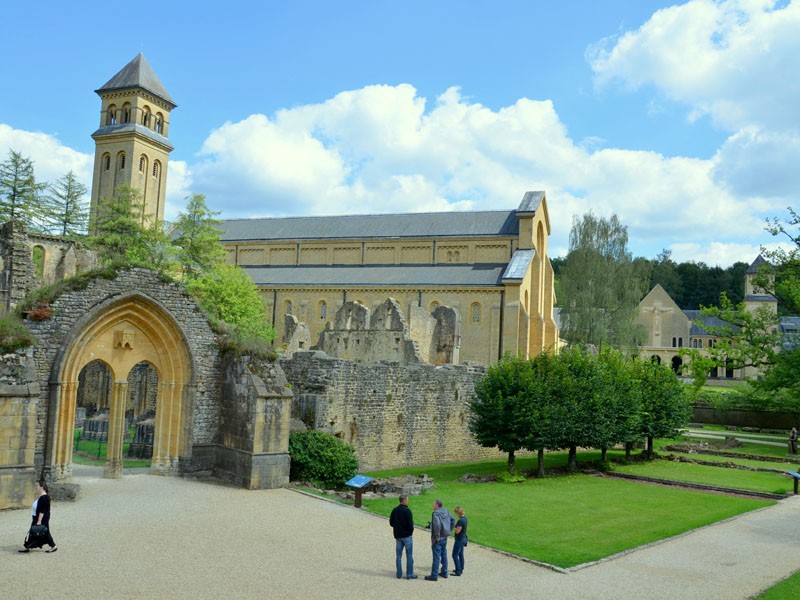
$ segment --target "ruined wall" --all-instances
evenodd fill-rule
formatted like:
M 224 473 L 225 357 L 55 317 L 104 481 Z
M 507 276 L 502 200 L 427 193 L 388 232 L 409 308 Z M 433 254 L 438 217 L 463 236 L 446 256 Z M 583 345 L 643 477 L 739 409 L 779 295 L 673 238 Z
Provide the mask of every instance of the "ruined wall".
M 321 352 L 296 352 L 293 357 L 280 363 L 292 387 L 293 397 L 292 417 L 302 419 L 309 427 L 329 431 L 354 447 L 362 470 L 368 470 L 505 456 L 494 449 L 480 447 L 473 440 L 468 430 L 468 401 L 474 394 L 474 383 L 486 372 L 483 366 L 451 365 L 440 367 L 425 364 L 411 365 L 384 362 L 362 363 L 330 357 Z
M 30 233 L 22 222 L 11 221 L 0 226 L 0 300 L 6 309 L 13 309 L 29 293 L 35 289 L 95 268 L 97 264 L 97 257 L 95 252 L 81 247 L 78 243 L 55 236 Z
M 34 463 L 39 385 L 33 360 L 26 353 L 18 352 L 0 356 L 0 509 L 29 507 L 36 478 Z
M 133 293 L 144 296 L 170 314 L 182 331 L 191 356 L 194 385 L 185 408 L 191 411 L 191 429 L 189 434 L 194 452 L 200 464 L 194 465 L 189 462 L 181 467 L 186 470 L 197 469 L 206 470 L 210 467 L 202 456 L 202 446 L 215 444 L 219 419 L 219 394 L 220 367 L 216 338 L 203 314 L 179 285 L 165 281 L 155 272 L 138 268 L 120 272 L 116 279 L 97 278 L 88 283 L 86 288 L 65 293 L 52 303 L 53 317 L 40 321 L 25 320 L 26 324 L 38 341 L 33 351 L 41 391 L 38 412 L 36 443 L 37 467 L 42 465 L 44 443 L 48 419 L 51 372 L 55 360 L 80 332 L 73 326 L 100 311 L 109 302 Z
M 282 487 L 289 482 L 289 465 L 288 443 L 292 395 L 284 375 L 278 365 L 244 358 L 236 361 L 228 360 L 224 366 L 220 397 L 221 407 L 219 438 L 214 469 L 215 476 L 248 489 L 260 489 Z

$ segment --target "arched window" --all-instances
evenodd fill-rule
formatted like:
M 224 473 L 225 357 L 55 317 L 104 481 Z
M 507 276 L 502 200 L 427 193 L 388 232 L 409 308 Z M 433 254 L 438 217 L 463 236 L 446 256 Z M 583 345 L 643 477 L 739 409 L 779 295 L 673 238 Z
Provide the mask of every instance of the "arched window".
M 430 304 L 430 312 L 432 312 L 436 310 L 439 306 L 441 304 L 437 301 L 432 301 Z
M 481 319 L 481 309 L 480 304 L 476 302 L 471 305 L 471 319 L 473 323 L 479 323 Z
M 106 171 L 110 170 L 111 163 L 111 159 L 109 154 L 104 154 L 103 159 L 104 168 Z
M 143 156 L 140 156 L 139 165 L 139 172 L 141 173 L 145 173 L 147 169 L 147 160 L 145 155 L 141 155 Z
M 118 170 L 124 170 L 125 168 L 125 158 L 126 158 L 124 153 L 120 153 L 118 156 Z
M 128 123 L 130 122 L 131 112 L 131 107 L 129 103 L 125 103 L 123 106 L 122 111 L 122 123 Z
M 319 306 L 319 318 L 323 320 L 326 319 L 327 313 L 327 306 L 325 301 L 320 301 Z
M 160 134 L 163 134 L 163 116 L 160 112 L 156 114 L 155 125 L 155 131 Z
M 160 170 L 160 162 L 158 161 L 154 161 L 152 173 L 153 178 L 154 177 L 158 177 Z
M 109 125 L 115 125 L 117 121 L 116 114 L 116 106 L 112 104 L 108 107 L 107 111 L 106 124 Z
M 453 255 L 452 251 L 448 251 L 446 255 L 446 258 L 447 262 L 452 262 L 453 260 Z
M 459 251 L 455 251 L 454 254 L 454 261 L 456 262 L 460 262 L 460 253 Z
M 142 125 L 149 128 L 150 124 L 151 112 L 149 107 L 145 106 L 142 112 Z
M 285 304 L 285 314 L 288 315 L 292 315 L 292 304 L 291 300 L 287 300 Z
M 676 356 L 672 358 L 672 365 L 671 365 L 673 370 L 676 374 L 680 374 L 680 373 L 682 366 L 682 360 L 680 357 Z
M 651 358 L 651 362 L 661 365 L 661 359 L 660 357 L 656 355 L 652 355 Z

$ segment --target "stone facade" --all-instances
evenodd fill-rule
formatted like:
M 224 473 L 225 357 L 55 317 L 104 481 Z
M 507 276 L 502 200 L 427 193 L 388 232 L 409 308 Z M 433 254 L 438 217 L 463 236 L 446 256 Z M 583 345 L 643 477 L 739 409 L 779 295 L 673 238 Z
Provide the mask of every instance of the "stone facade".
M 280 363 L 290 384 L 293 395 L 292 418 L 300 419 L 309 427 L 330 432 L 354 447 L 363 471 L 414 465 L 502 457 L 496 448 L 485 448 L 476 444 L 468 429 L 469 413 L 468 402 L 474 395 L 475 382 L 485 373 L 485 367 L 478 365 L 450 365 L 439 367 L 427 364 L 405 365 L 389 362 L 365 363 L 329 357 L 320 351 L 295 352 L 291 359 L 282 359 Z
M 0 356 L 0 509 L 29 505 L 33 494 L 36 477 L 35 462 L 37 422 L 37 405 L 40 392 L 40 386 L 33 359 L 26 353 L 17 352 Z
M 548 253 L 550 229 L 546 195 L 541 191 L 526 192 L 516 210 L 415 214 L 361 215 L 228 220 L 222 222 L 222 239 L 227 247 L 229 262 L 244 267 L 262 291 L 269 318 L 276 328 L 279 340 L 286 337 L 284 315 L 292 315 L 308 326 L 312 341 L 333 327 L 333 316 L 349 302 L 358 302 L 374 313 L 391 297 L 413 331 L 414 313 L 420 309 L 430 314 L 439 306 L 449 306 L 461 316 L 459 360 L 491 364 L 507 353 L 527 357 L 558 347 L 558 330 L 553 316 L 554 276 Z M 424 362 L 440 361 L 438 352 L 433 352 Z

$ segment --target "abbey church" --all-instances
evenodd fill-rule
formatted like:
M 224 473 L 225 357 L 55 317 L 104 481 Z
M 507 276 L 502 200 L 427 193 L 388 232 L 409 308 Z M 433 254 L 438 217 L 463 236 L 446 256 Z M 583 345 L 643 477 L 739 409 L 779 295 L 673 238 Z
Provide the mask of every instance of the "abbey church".
M 545 192 L 521 192 L 519 198 L 498 200 L 510 208 L 490 211 L 223 220 L 222 237 L 231 263 L 242 266 L 261 289 L 269 317 L 277 332 L 276 344 L 288 343 L 294 322 L 305 324 L 309 340 L 301 343 L 304 350 L 315 346 L 321 335 L 335 326 L 337 310 L 357 304 L 372 312 L 391 298 L 402 316 L 402 332 L 421 348 L 422 362 L 444 363 L 477 362 L 490 365 L 506 353 L 527 357 L 557 346 L 558 332 L 553 316 L 554 276 L 548 254 L 550 226 Z M 168 157 L 173 148 L 168 139 L 171 112 L 177 105 L 141 53 L 96 91 L 101 98 L 100 127 L 92 135 L 96 143 L 91 211 L 95 218 L 101 198 L 108 197 L 123 182 L 142 191 L 145 219 L 163 219 Z M 441 322 L 433 315 L 439 306 L 453 309 L 448 335 L 431 337 Z

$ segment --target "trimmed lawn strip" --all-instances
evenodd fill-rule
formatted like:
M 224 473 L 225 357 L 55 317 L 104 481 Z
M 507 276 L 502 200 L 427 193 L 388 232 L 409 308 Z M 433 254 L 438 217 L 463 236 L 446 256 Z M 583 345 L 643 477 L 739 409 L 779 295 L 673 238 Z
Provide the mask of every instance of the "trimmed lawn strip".
M 792 463 L 754 460 L 743 458 L 736 458 L 700 453 L 686 453 L 671 451 L 663 451 L 661 452 L 691 460 L 702 461 L 712 463 L 719 463 L 721 466 L 727 464 L 732 464 L 755 469 L 770 469 L 776 471 L 785 471 L 794 470 Z
M 800 570 L 788 578 L 766 590 L 755 599 L 757 600 L 795 600 L 800 597 Z
M 656 460 L 651 462 L 626 465 L 615 465 L 613 471 L 682 482 L 699 483 L 730 488 L 780 494 L 784 494 L 793 490 L 793 482 L 788 476 L 776 473 L 750 471 L 734 469 L 723 469 L 718 467 L 692 464 L 675 461 Z
M 461 483 L 456 480 L 466 473 L 481 475 L 494 474 L 505 469 L 503 461 L 484 462 L 418 467 L 369 473 L 380 477 L 425 473 L 434 478 L 436 488 L 423 495 L 409 497 L 409 503 L 417 525 L 423 526 L 429 521 L 434 498 L 441 498 L 451 513 L 457 504 L 463 506 L 470 521 L 470 541 L 566 569 L 590 562 L 710 524 L 745 512 L 773 504 L 769 501 L 725 496 L 581 475 L 574 475 L 533 479 L 517 484 L 479 483 Z M 396 498 L 363 500 L 365 510 L 388 516 L 397 503 Z M 520 470 L 533 469 L 535 458 L 517 459 Z

